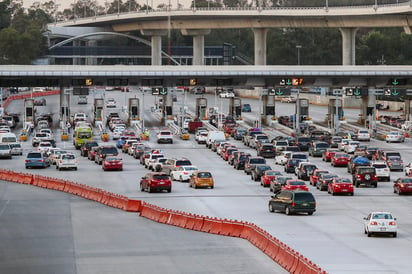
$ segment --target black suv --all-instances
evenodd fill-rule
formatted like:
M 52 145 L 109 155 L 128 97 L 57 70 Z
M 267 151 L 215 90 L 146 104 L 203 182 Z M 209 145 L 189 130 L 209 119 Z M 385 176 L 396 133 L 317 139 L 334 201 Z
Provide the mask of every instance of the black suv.
M 106 157 L 108 155 L 114 155 L 114 156 L 118 155 L 118 151 L 116 147 L 111 145 L 106 145 L 108 146 L 99 146 L 96 152 L 95 157 L 95 163 L 101 165 L 103 161 Z
M 293 145 L 299 147 L 301 151 L 308 151 L 311 141 L 312 141 L 311 138 L 307 137 L 297 137 L 296 140 Z
M 276 150 L 273 144 L 261 143 L 263 144 L 258 145 L 257 150 L 257 155 L 260 156 L 267 158 L 274 158 L 276 153 Z
M 251 155 L 252 154 L 246 153 L 240 153 L 234 158 L 234 162 L 233 164 L 234 168 L 238 170 L 240 169 L 244 169 L 245 165 L 245 163 Z
M 81 156 L 86 157 L 88 156 L 88 151 L 92 148 L 90 147 L 99 146 L 97 142 L 95 141 L 86 141 L 81 145 L 80 150 L 80 152 Z
M 295 169 L 299 164 L 302 160 L 303 159 L 295 159 L 291 158 L 293 159 L 288 159 L 284 167 L 285 172 L 288 173 L 294 173 L 295 171 Z
M 305 163 L 307 164 L 302 164 L 300 168 L 298 169 L 297 174 L 298 179 L 305 180 L 307 180 L 306 181 L 310 179 L 310 177 L 317 168 L 318 167 L 314 164 L 310 163 Z
M 270 212 L 280 211 L 286 213 L 287 216 L 293 213 L 308 213 L 308 215 L 312 215 L 316 210 L 316 202 L 314 197 L 312 193 L 307 191 L 289 190 L 281 190 L 269 200 L 268 207 Z
M 268 165 L 261 164 L 263 165 L 258 164 L 260 165 L 255 165 L 255 166 L 251 171 L 251 179 L 254 181 L 260 181 L 261 177 L 264 175 L 265 171 L 270 170 L 271 170 L 271 167 Z
M 357 166 L 354 171 L 352 180 L 354 187 L 358 187 L 362 184 L 369 186 L 377 187 L 378 179 L 376 175 L 376 171 L 375 167 L 367 166 Z

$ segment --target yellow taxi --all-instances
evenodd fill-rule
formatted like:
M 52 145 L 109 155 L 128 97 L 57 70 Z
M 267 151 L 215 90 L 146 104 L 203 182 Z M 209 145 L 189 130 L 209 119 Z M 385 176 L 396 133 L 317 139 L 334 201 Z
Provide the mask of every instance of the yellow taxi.
M 211 173 L 207 171 L 195 171 L 190 177 L 189 181 L 189 185 L 190 187 L 199 188 L 209 188 L 209 186 L 212 190 L 214 187 L 214 181 Z

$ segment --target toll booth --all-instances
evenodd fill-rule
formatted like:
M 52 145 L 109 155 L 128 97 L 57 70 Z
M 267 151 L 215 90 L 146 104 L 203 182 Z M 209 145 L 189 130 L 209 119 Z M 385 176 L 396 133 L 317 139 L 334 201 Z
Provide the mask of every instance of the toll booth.
M 140 106 L 139 99 L 137 98 L 129 98 L 128 103 L 128 124 L 131 125 L 139 120 Z
M 196 117 L 201 120 L 207 119 L 207 98 L 196 98 Z
M 94 101 L 94 123 L 101 123 L 103 122 L 104 112 L 103 114 L 104 104 L 104 99 L 102 98 L 95 98 Z
M 23 127 L 25 128 L 27 124 L 31 124 L 34 125 L 34 99 L 32 98 L 26 98 L 24 101 L 24 116 L 23 123 L 24 121 Z
M 295 112 L 299 118 L 299 122 L 301 122 L 305 119 L 303 118 L 309 117 L 309 100 L 305 98 L 299 98 L 296 102 L 296 107 Z
M 263 110 L 263 118 L 262 116 L 263 121 L 261 121 L 267 125 L 269 125 L 272 118 L 273 117 L 275 116 L 275 95 L 271 94 L 267 94 L 269 95 L 264 95 L 262 96 Z
M 344 116 L 343 114 L 342 99 L 338 98 L 337 99 L 333 98 L 331 98 L 330 100 L 329 98 L 328 111 L 327 117 L 328 121 L 327 121 L 330 128 L 333 128 L 337 130 L 337 128 L 336 128 L 338 124 L 340 119 Z M 338 116 L 336 120 L 336 112 Z
M 241 109 L 242 105 L 241 100 L 239 97 L 231 97 L 229 103 L 229 116 L 231 116 L 237 119 L 241 116 Z

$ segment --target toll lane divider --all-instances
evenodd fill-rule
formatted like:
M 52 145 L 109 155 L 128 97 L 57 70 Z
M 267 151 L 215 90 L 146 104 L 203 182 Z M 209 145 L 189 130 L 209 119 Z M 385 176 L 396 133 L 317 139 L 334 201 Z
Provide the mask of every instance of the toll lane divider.
M 166 209 L 146 202 L 142 202 L 140 212 L 140 216 L 150 219 L 154 221 L 179 227 L 208 233 L 242 238 L 249 241 L 290 273 L 306 273 L 304 274 L 327 273 L 302 255 L 269 234 L 269 233 L 252 223 L 245 222 L 234 220 L 223 219 L 197 215 L 180 211 Z
M 109 192 L 83 184 L 60 179 L 43 176 L 0 169 L 0 180 L 24 184 L 28 184 L 44 188 L 61 191 L 101 203 L 108 206 L 131 212 L 140 212 L 140 216 L 150 219 L 157 222 L 197 231 L 226 236 L 238 237 L 247 240 L 258 248 L 278 264 L 291 273 L 306 273 L 304 274 L 327 273 L 302 255 L 269 234 L 269 233 L 252 223 L 198 215 L 185 212 L 172 210 L 164 208 L 138 200 L 130 199 L 128 197 Z

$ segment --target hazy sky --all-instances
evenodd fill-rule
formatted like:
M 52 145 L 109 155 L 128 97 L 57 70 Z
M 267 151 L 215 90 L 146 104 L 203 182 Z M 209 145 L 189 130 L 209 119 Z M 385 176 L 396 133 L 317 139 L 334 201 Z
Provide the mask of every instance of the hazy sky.
M 157 7 L 160 4 L 165 3 L 163 4 L 168 4 L 169 0 L 137 0 L 135 1 L 141 5 L 145 5 L 147 3 L 151 6 Z M 59 5 L 58 9 L 61 10 L 68 8 L 76 1 L 84 1 L 82 0 L 53 0 L 55 1 L 57 5 Z M 186 8 L 190 8 L 189 7 L 191 3 L 191 0 L 171 0 L 170 1 L 172 8 L 176 8 L 178 3 L 183 5 L 185 9 Z M 50 0 L 23 0 L 23 6 L 27 8 L 33 5 L 33 3 L 41 2 L 47 2 Z M 113 0 L 95 0 L 100 4 L 98 5 L 104 6 L 105 1 L 109 2 L 107 3 L 116 2 Z M 128 0 L 122 0 L 123 4 L 124 3 Z M 92 1 L 96 1 L 94 0 L 89 0 Z

